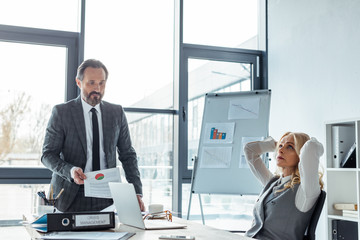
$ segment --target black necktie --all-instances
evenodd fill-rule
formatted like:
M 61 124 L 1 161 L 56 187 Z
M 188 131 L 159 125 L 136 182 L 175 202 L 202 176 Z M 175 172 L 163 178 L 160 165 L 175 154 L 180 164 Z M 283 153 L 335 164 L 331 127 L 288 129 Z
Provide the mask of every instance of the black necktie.
M 92 120 L 93 136 L 93 140 L 92 159 L 92 170 L 95 171 L 100 170 L 100 163 L 99 144 L 99 132 L 98 121 L 95 107 L 91 109 L 92 115 Z

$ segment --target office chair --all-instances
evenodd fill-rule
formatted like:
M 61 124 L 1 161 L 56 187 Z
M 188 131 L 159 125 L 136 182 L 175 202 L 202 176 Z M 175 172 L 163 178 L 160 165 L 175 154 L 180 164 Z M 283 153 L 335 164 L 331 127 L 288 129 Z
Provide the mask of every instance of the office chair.
M 322 190 L 321 191 L 321 192 L 316 203 L 316 205 L 313 213 L 310 220 L 309 225 L 305 234 L 303 240 L 315 240 L 315 232 L 318 221 L 321 214 L 326 197 L 326 192 Z

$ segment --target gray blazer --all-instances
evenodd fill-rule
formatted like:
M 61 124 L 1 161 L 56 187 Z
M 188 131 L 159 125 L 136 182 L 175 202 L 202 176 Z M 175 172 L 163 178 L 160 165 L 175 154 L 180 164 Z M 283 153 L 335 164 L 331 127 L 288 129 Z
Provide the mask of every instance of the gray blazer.
M 80 96 L 75 99 L 65 103 L 57 105 L 53 108 L 52 113 L 46 131 L 43 148 L 43 153 L 41 160 L 44 165 L 53 172 L 51 182 L 55 194 L 59 193 L 63 187 L 64 191 L 55 206 L 61 211 L 65 211 L 73 201 L 79 189 L 79 185 L 75 184 L 72 179 L 70 173 L 71 168 L 75 166 L 84 169 L 87 161 L 86 135 L 85 124 Z M 117 151 L 128 182 L 133 184 L 137 194 L 142 194 L 142 184 L 140 178 L 136 153 L 132 146 L 126 116 L 121 106 L 102 101 L 100 104 L 102 119 L 105 159 L 106 158 L 108 168 L 116 167 L 116 151 Z
M 295 203 L 295 199 L 296 193 L 300 185 L 296 183 L 293 189 L 290 188 L 275 194 L 276 189 L 281 189 L 285 183 L 280 185 L 280 179 L 276 176 L 268 182 L 268 183 L 264 188 L 255 204 L 253 212 L 254 218 L 252 226 L 245 234 L 245 236 L 252 237 L 257 239 L 268 240 L 278 239 L 285 240 L 302 240 L 306 229 L 309 223 L 313 210 L 314 212 L 315 204 L 308 212 L 302 212 L 297 209 Z

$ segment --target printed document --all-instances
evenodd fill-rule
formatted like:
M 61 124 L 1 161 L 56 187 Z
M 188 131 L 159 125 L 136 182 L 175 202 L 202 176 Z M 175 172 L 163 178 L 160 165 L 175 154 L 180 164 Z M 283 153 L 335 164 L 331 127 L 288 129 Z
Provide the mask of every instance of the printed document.
M 202 157 L 200 163 L 200 168 L 228 168 L 230 167 L 232 152 L 232 148 L 231 146 L 229 147 L 203 147 L 202 152 Z
M 86 177 L 88 177 L 84 180 L 84 184 L 85 196 L 88 197 L 108 198 L 112 198 L 110 190 L 108 183 L 111 182 L 121 182 L 120 172 L 120 168 L 110 168 L 112 169 L 107 169 L 85 173 Z
M 47 234 L 41 237 L 41 239 L 60 239 L 62 240 L 67 239 L 76 240 L 74 239 L 83 240 L 116 240 L 120 239 L 124 237 L 129 234 L 126 232 L 95 232 L 93 231 L 89 232 L 81 231 L 77 232 L 73 232 L 69 231 L 71 232 L 55 232 Z

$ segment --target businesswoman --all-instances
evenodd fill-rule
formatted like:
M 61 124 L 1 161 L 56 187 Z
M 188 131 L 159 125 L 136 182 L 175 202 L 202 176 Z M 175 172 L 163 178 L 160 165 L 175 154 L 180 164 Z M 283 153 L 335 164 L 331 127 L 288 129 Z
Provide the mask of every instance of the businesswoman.
M 324 151 L 322 144 L 315 139 L 303 133 L 286 132 L 277 143 L 273 138 L 269 137 L 263 141 L 253 142 L 247 143 L 244 148 L 245 154 L 251 170 L 264 187 L 254 207 L 253 213 L 254 217 L 252 227 L 246 232 L 246 236 L 264 240 L 286 239 L 297 240 L 303 239 L 304 234 L 310 220 L 317 199 L 323 186 L 322 175 L 318 173 L 319 159 Z M 273 174 L 267 169 L 260 156 L 267 152 L 275 152 L 275 156 L 278 169 L 277 174 Z

